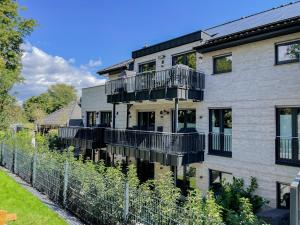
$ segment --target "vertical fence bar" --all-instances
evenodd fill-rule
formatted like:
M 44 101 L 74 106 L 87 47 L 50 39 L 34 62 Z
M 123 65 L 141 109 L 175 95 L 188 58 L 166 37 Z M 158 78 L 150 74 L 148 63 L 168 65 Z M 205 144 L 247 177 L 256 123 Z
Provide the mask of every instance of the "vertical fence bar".
M 3 155 L 4 145 L 4 141 L 1 141 L 0 150 L 0 165 L 3 165 Z
M 69 163 L 67 160 L 64 165 L 64 178 L 63 193 L 63 206 L 66 207 L 67 207 L 66 201 L 67 199 L 67 191 L 68 183 L 69 167 Z
M 13 173 L 17 173 L 17 148 L 15 143 L 14 142 L 13 157 L 13 163 L 12 170 L 13 168 Z
M 35 187 L 36 177 L 36 173 L 37 159 L 37 153 L 35 152 L 33 157 L 32 168 L 32 187 Z
M 124 198 L 124 222 L 127 223 L 129 211 L 129 183 L 127 182 L 125 183 Z

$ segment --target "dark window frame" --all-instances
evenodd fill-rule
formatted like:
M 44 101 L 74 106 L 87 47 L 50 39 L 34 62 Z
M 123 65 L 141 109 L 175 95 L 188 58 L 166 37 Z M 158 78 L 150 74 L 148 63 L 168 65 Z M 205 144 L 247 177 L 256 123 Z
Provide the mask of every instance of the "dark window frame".
M 286 207 L 282 206 L 281 203 L 281 195 L 280 191 L 281 191 L 280 185 L 285 185 L 290 187 L 290 184 L 281 182 L 276 182 L 276 205 L 278 209 L 289 209 L 290 207 L 290 206 L 288 203 Z
M 179 109 L 178 112 L 181 111 L 185 111 L 184 120 L 184 128 L 182 129 L 186 129 L 188 128 L 187 125 L 187 115 L 186 111 L 191 110 L 191 111 L 195 111 L 195 124 L 197 124 L 197 110 L 194 108 L 189 109 L 185 108 L 181 108 L 183 109 Z M 175 133 L 175 111 L 173 108 L 172 113 L 171 119 L 172 125 L 172 132 Z
M 86 112 L 87 124 L 86 122 L 87 126 L 88 127 L 92 127 L 96 126 L 97 122 L 97 120 L 96 111 L 88 111 Z M 88 119 L 90 119 L 90 115 L 92 115 L 92 122 L 90 125 L 90 120 Z
M 232 158 L 232 134 L 231 137 L 231 151 L 225 151 L 224 148 L 224 141 L 225 143 L 224 136 L 224 123 L 225 125 L 224 118 L 225 110 L 230 110 L 231 112 L 232 113 L 232 108 L 210 108 L 209 111 L 209 123 L 208 148 L 208 154 L 210 155 L 214 155 Z M 220 125 L 220 150 L 213 149 L 212 142 L 212 116 L 213 110 L 217 110 L 219 111 Z M 232 121 L 232 114 L 231 115 L 231 123 Z
M 155 130 L 156 122 L 156 115 L 155 111 L 138 111 L 137 120 L 137 126 L 139 130 L 155 131 L 153 130 Z M 141 124 L 141 115 L 145 113 L 146 115 L 146 127 L 142 127 Z M 150 124 L 150 116 L 153 112 L 154 116 L 154 127 L 151 127 Z
M 275 46 L 275 65 L 280 65 L 284 64 L 295 63 L 300 62 L 300 57 L 295 59 L 289 60 L 279 61 L 278 56 L 279 56 L 278 51 L 279 47 L 284 46 L 290 45 L 293 44 L 299 44 L 300 46 L 300 40 L 295 40 L 297 41 L 292 41 L 281 43 L 276 43 Z M 300 56 L 300 53 L 299 54 Z
M 300 128 L 298 125 L 297 119 L 298 115 L 298 111 L 300 111 L 300 107 L 277 107 L 276 110 L 276 128 L 275 149 L 275 162 L 276 164 L 293 166 L 298 167 L 300 166 L 300 160 L 298 160 L 298 153 L 299 151 L 298 140 L 294 138 L 299 138 L 298 136 L 298 131 Z M 292 137 L 294 137 L 292 140 L 292 159 L 284 159 L 280 157 L 280 111 L 284 109 L 289 109 L 291 110 L 292 124 L 291 123 L 292 129 Z
M 217 72 L 216 64 L 216 60 L 226 57 L 231 57 L 232 59 L 232 53 L 227 53 L 227 54 L 215 56 L 213 56 L 213 75 L 219 74 L 228 73 L 232 72 L 233 65 L 233 61 L 231 58 L 231 66 L 230 70 L 218 71 Z
M 225 174 L 232 175 L 232 173 L 222 171 L 211 169 L 209 169 L 209 188 L 212 188 L 214 183 L 213 182 L 212 175 L 213 177 L 213 172 L 215 172 L 219 173 L 220 178 L 220 182 L 221 182 L 223 178 L 222 179 L 222 174 Z
M 138 73 L 144 73 L 154 71 L 156 71 L 156 67 L 157 65 L 156 60 L 149 60 L 151 61 L 143 62 L 138 64 Z M 155 70 L 145 71 L 141 71 L 141 67 L 147 64 L 151 64 L 149 63 L 154 63 L 155 67 Z
M 187 61 L 187 55 L 190 54 L 195 54 L 195 68 L 189 67 L 191 68 L 195 70 L 196 70 L 197 64 L 197 55 L 196 51 L 188 51 L 190 52 L 185 52 L 177 54 L 172 55 L 172 66 L 178 65 L 179 64 L 175 64 L 175 58 L 181 56 L 185 57 L 184 58 L 184 63 L 182 64 L 188 66 L 187 63 L 188 59 Z
M 100 111 L 100 124 L 104 124 L 103 117 L 104 119 L 104 114 L 111 114 L 109 115 L 110 121 L 109 123 L 106 123 L 109 127 L 112 121 L 112 111 Z

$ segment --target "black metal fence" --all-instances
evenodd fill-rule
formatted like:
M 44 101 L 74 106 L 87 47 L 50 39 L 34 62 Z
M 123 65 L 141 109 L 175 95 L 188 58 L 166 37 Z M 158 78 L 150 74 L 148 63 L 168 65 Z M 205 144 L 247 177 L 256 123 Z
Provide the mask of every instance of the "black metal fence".
M 123 92 L 124 91 L 129 93 L 137 91 L 148 90 L 163 88 L 179 87 L 181 88 L 197 90 L 203 90 L 205 86 L 205 77 L 203 73 L 194 70 L 189 68 L 177 65 L 169 69 L 158 71 L 151 71 L 147 72 L 139 73 L 134 76 L 116 79 L 107 81 L 105 85 L 105 92 L 107 95 L 111 95 Z
M 195 224 L 187 221 L 193 221 L 198 216 L 179 206 L 174 207 L 151 195 L 146 195 L 142 190 L 136 189 L 130 189 L 128 182 L 122 181 L 117 185 L 113 182 L 107 180 L 96 173 L 92 174 L 85 174 L 84 180 L 82 179 L 84 172 L 81 167 L 76 166 L 68 161 L 58 157 L 55 157 L 48 152 L 32 152 L 12 147 L 3 142 L 0 145 L 0 165 L 5 167 L 15 173 L 39 191 L 47 195 L 51 200 L 64 207 L 75 215 L 87 224 L 95 225 L 118 224 L 176 225 L 183 224 Z
M 231 134 L 217 133 L 211 132 L 208 134 L 209 144 L 209 153 L 212 154 L 227 156 L 229 156 L 229 158 L 232 154 L 232 136 Z
M 300 138 L 298 137 L 283 137 L 279 136 L 275 138 L 276 154 L 276 161 L 277 163 L 290 164 L 300 165 L 300 149 L 299 151 L 300 145 Z
M 105 129 L 104 142 L 111 145 L 118 146 L 136 148 L 144 150 L 150 150 L 172 154 L 180 154 L 197 152 L 204 151 L 205 147 L 205 134 L 195 132 L 191 133 L 173 133 L 150 131 L 137 130 L 121 129 L 116 129 L 109 128 Z

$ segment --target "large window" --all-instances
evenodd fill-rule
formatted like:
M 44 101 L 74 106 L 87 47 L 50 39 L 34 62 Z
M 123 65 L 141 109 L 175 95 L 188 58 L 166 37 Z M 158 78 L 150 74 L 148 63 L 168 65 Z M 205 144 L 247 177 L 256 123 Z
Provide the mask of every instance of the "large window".
M 191 132 L 196 130 L 196 110 L 194 109 L 186 109 L 184 110 L 178 110 L 178 132 Z M 176 111 L 173 111 L 173 130 L 175 133 L 174 125 L 175 121 L 175 117 L 174 112 Z
M 232 55 L 230 54 L 226 55 L 213 57 L 213 73 L 215 74 L 231 72 L 232 70 Z
M 112 117 L 112 113 L 109 111 L 105 111 L 107 112 L 101 112 L 100 115 L 101 125 L 105 126 L 110 127 L 110 125 Z
M 277 137 L 276 138 L 276 163 L 284 163 L 291 164 L 300 165 L 300 150 L 299 152 L 300 143 L 299 139 L 300 135 L 300 108 L 278 108 L 277 111 L 276 128 L 277 126 L 276 133 Z
M 178 55 L 172 57 L 172 63 L 173 67 L 175 65 L 181 64 L 186 65 L 193 69 L 196 69 L 196 52 L 189 52 L 191 53 L 187 53 Z
M 155 71 L 156 69 L 156 62 L 154 61 L 150 62 L 141 64 L 139 64 L 139 71 L 140 73 L 150 71 Z
M 209 154 L 219 155 L 231 157 L 232 155 L 231 150 L 232 152 L 232 110 L 230 109 L 210 109 L 209 114 Z
M 147 130 L 154 131 L 155 129 L 155 112 L 138 112 L 138 125 L 139 129 L 143 130 Z
M 283 64 L 288 63 L 299 62 L 300 43 L 300 41 L 295 41 L 293 42 L 292 42 L 280 44 L 275 45 L 275 63 L 278 64 Z
M 225 182 L 231 182 L 233 178 L 232 174 L 230 173 L 215 170 L 211 170 L 210 168 L 209 173 L 209 185 L 212 190 L 216 193 L 218 193 L 221 187 L 222 183 L 222 181 Z
M 290 207 L 290 185 L 288 184 L 277 182 L 277 208 L 289 209 Z
M 87 112 L 87 125 L 88 127 L 92 127 L 96 125 L 96 112 Z

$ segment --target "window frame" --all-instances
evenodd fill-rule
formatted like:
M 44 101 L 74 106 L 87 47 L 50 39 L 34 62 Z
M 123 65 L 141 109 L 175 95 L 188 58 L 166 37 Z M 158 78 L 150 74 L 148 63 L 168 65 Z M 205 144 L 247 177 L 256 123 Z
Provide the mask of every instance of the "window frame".
M 300 40 L 293 40 L 295 41 L 290 41 L 282 43 L 275 43 L 274 48 L 275 46 L 275 65 L 279 65 L 286 64 L 295 63 L 299 62 L 300 64 L 300 51 L 299 53 L 299 57 L 298 59 L 294 59 L 290 60 L 279 61 L 279 53 L 278 55 L 279 51 L 279 47 L 284 46 L 295 44 L 297 44 L 298 43 L 300 47 Z
M 292 159 L 290 159 L 280 158 L 280 128 L 281 130 L 280 123 L 280 111 L 284 109 L 290 109 L 291 111 L 291 131 L 293 140 L 296 140 L 293 138 L 300 138 L 298 135 L 298 131 L 300 130 L 300 127 L 298 127 L 298 123 L 297 119 L 298 115 L 298 110 L 300 113 L 300 107 L 292 107 L 286 106 L 288 107 L 281 106 L 283 107 L 276 107 L 276 119 L 275 117 L 276 123 L 276 136 L 275 141 L 275 163 L 277 164 L 293 166 L 299 167 L 300 165 L 300 159 L 298 159 L 299 148 L 299 144 L 297 140 L 296 141 L 292 141 L 292 147 L 291 145 L 292 150 L 291 155 L 292 153 Z
M 86 116 L 87 120 L 86 118 L 86 123 L 87 127 L 93 127 L 97 125 L 96 111 L 86 111 Z M 90 125 L 89 119 L 91 114 L 92 116 L 93 114 L 92 118 L 92 122 Z
M 232 72 L 233 65 L 232 54 L 233 53 L 228 53 L 224 54 L 215 56 L 213 56 L 213 75 L 219 74 L 228 73 Z M 222 71 L 218 72 L 216 68 L 216 60 L 226 57 L 228 57 L 231 56 L 231 69 L 226 71 Z
M 175 66 L 180 64 L 175 64 L 174 61 L 175 61 L 174 58 L 176 57 L 183 56 L 184 58 L 184 62 L 186 63 L 182 64 L 188 66 L 187 63 L 187 55 L 190 54 L 194 53 L 195 55 L 195 68 L 189 67 L 190 68 L 196 70 L 197 64 L 197 52 L 195 51 L 187 51 L 189 52 L 184 52 L 172 55 L 172 66 Z
M 154 71 L 156 71 L 156 68 L 157 64 L 155 58 L 154 60 L 146 61 L 148 62 L 143 62 L 138 64 L 138 73 L 144 73 Z M 149 63 L 154 63 L 155 65 L 155 70 L 143 71 L 141 71 L 141 66 L 148 64 L 151 64 Z
M 233 120 L 232 113 L 232 108 L 209 108 L 209 131 L 208 140 L 209 138 L 208 145 L 208 154 L 210 155 L 214 155 L 232 158 L 232 133 L 231 136 L 231 151 L 225 151 L 224 146 L 225 139 L 224 136 L 225 123 L 224 120 L 225 110 L 230 110 L 231 112 L 231 124 Z M 217 110 L 219 111 L 220 125 L 220 150 L 213 149 L 212 146 L 212 135 L 211 137 L 212 130 L 212 116 L 213 110 Z M 233 128 L 231 126 L 231 132 Z
M 106 124 L 110 126 L 111 126 L 112 120 L 112 111 L 100 111 L 100 124 L 104 124 L 102 120 L 103 118 L 103 114 L 110 114 L 110 120 L 109 124 Z
M 280 185 L 285 185 L 290 187 L 290 184 L 282 182 L 278 182 L 277 180 L 276 185 L 276 207 L 279 209 L 290 209 L 290 205 L 289 205 L 286 207 L 282 206 L 281 203 L 281 196 L 280 189 L 281 191 Z
M 181 111 L 182 111 L 186 112 L 184 114 L 184 128 L 182 129 L 188 129 L 187 124 L 187 111 L 195 111 L 195 124 L 197 127 L 197 112 L 196 108 L 190 108 L 192 109 L 185 108 L 181 108 L 183 109 L 178 109 L 178 114 L 180 110 Z M 171 117 L 172 125 L 172 132 L 175 132 L 175 109 L 174 110 L 173 108 Z M 196 126 L 195 129 L 196 131 Z M 179 115 L 178 116 L 179 118 Z
M 223 178 L 222 179 L 222 174 L 226 174 L 234 176 L 233 175 L 233 174 L 228 172 L 216 170 L 214 169 L 209 169 L 209 188 L 212 188 L 213 185 L 212 174 L 214 171 L 219 173 L 220 178 L 220 182 L 221 182 Z

